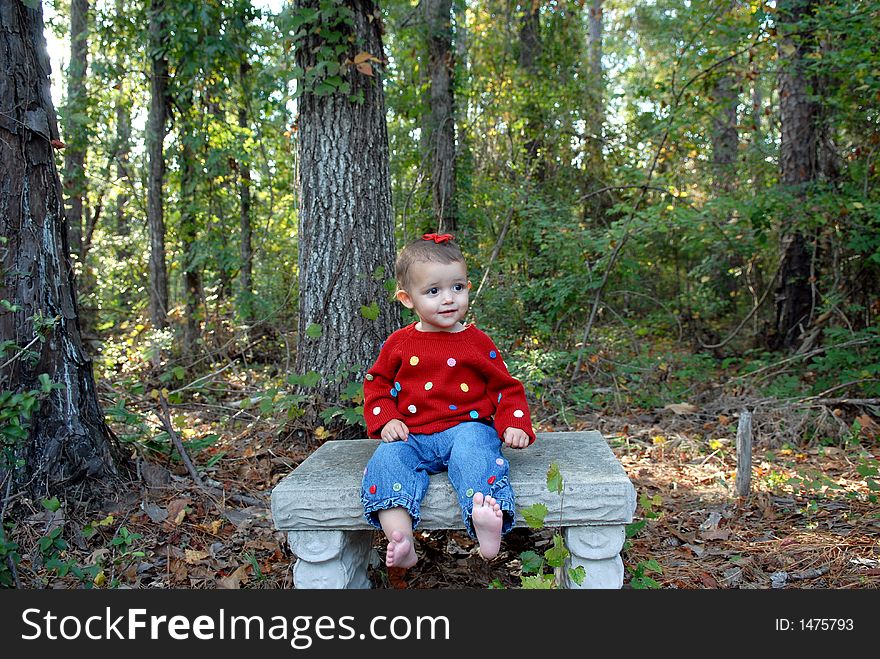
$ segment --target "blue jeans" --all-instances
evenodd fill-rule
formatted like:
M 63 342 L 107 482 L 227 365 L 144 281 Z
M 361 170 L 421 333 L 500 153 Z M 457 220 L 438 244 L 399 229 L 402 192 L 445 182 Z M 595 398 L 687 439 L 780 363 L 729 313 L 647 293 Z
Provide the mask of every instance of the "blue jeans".
M 492 426 L 478 422 L 465 422 L 436 434 L 409 434 L 408 441 L 381 442 L 365 469 L 362 485 L 361 496 L 366 520 L 375 527 L 381 529 L 377 514 L 380 510 L 401 507 L 409 511 L 415 529 L 420 521 L 420 505 L 427 491 L 430 475 L 446 470 L 450 481 L 457 494 L 464 524 L 471 537 L 475 537 L 471 516 L 473 503 L 472 498 L 476 491 L 495 498 L 504 514 L 502 534 L 506 533 L 513 527 L 515 519 L 514 494 L 509 482 L 509 467 L 507 459 L 502 456 L 500 439 Z

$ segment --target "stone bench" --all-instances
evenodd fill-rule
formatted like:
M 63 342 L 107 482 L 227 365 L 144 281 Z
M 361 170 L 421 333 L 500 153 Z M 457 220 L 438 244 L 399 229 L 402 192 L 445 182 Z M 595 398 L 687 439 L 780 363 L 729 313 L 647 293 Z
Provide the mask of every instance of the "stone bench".
M 580 586 L 569 581 L 565 570 L 565 588 L 621 588 L 624 571 L 620 553 L 625 537 L 625 525 L 631 521 L 636 505 L 636 490 L 599 432 L 539 432 L 535 444 L 523 450 L 503 449 L 510 463 L 511 483 L 516 494 L 517 526 L 526 526 L 520 510 L 541 502 L 549 509 L 545 525 L 561 528 L 574 567 L 583 566 L 587 575 Z M 370 588 L 367 573 L 375 530 L 364 519 L 359 493 L 364 467 L 379 443 L 375 439 L 327 441 L 274 487 L 271 497 L 271 508 L 275 529 L 287 532 L 291 550 L 297 559 L 292 572 L 296 588 Z M 445 473 L 433 475 L 422 506 L 420 530 L 463 529 L 457 499 Z M 564 479 L 564 496 L 547 490 L 546 475 L 550 465 L 556 462 Z

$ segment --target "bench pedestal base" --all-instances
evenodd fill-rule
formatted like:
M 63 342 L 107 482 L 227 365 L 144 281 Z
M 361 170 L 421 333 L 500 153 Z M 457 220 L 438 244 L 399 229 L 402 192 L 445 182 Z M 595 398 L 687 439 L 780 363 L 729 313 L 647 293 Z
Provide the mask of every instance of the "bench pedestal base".
M 293 570 L 295 588 L 306 589 L 358 589 L 371 588 L 367 572 L 373 554 L 372 549 L 373 531 L 355 530 L 304 530 L 288 532 L 288 540 L 292 551 L 297 557 Z M 562 575 L 561 587 L 580 589 L 620 589 L 623 583 L 624 569 L 619 553 L 625 539 L 625 527 L 621 525 L 565 527 L 562 535 L 571 554 Z M 568 568 L 584 567 L 585 577 L 581 584 L 575 583 L 569 576 Z

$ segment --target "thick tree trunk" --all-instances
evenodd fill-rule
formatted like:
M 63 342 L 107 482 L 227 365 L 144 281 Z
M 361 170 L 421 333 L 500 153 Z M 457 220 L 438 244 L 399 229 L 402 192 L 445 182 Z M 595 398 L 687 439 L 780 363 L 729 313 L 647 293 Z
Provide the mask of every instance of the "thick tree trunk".
M 151 0 L 149 15 L 149 46 L 151 55 L 151 93 L 147 132 L 147 148 L 149 163 L 147 216 L 150 239 L 149 273 L 150 281 L 150 317 L 154 328 L 164 328 L 167 324 L 168 302 L 168 287 L 165 246 L 164 203 L 163 189 L 165 168 L 163 144 L 165 139 L 168 108 L 167 88 L 168 74 L 168 64 L 164 50 L 166 37 L 163 14 L 166 6 L 165 0 Z
M 83 246 L 83 199 L 86 185 L 84 170 L 86 142 L 86 126 L 83 120 L 86 108 L 86 80 L 88 45 L 88 0 L 71 0 L 70 59 L 67 80 L 67 97 L 63 115 L 66 141 L 64 175 L 64 186 L 67 202 L 67 218 L 70 244 L 72 252 L 82 262 L 84 253 Z
M 390 332 L 399 327 L 399 312 L 391 304 L 384 280 L 392 278 L 395 249 L 391 203 L 388 140 L 382 84 L 382 65 L 373 61 L 371 74 L 359 72 L 353 66 L 342 69 L 355 97 L 362 95 L 362 101 L 352 101 L 347 94 L 316 95 L 307 91 L 300 97 L 298 125 L 299 200 L 299 327 L 296 362 L 296 373 L 318 372 L 322 377 L 318 391 L 328 403 L 338 402 L 347 383 L 360 380 L 377 355 L 378 348 Z M 384 62 L 379 9 L 372 0 L 348 0 L 344 3 L 354 14 L 354 37 L 350 59 L 362 50 Z M 297 50 L 297 64 L 305 70 L 315 64 L 314 51 L 320 36 L 311 35 Z M 378 304 L 378 317 L 371 321 L 361 310 Z M 298 0 L 298 7 L 317 7 L 317 0 Z M 310 336 L 309 327 L 320 325 L 321 336 Z
M 454 71 L 451 19 L 452 0 L 423 0 L 427 32 L 428 68 L 430 80 L 430 109 L 426 127 L 429 156 L 432 163 L 432 194 L 435 225 L 440 232 L 456 232 L 455 191 L 455 127 L 453 77 Z
M 817 104 L 811 99 L 805 61 L 811 49 L 808 36 L 798 34 L 799 22 L 810 16 L 813 0 L 779 0 L 778 13 L 780 39 L 778 53 L 780 66 L 778 79 L 781 132 L 780 157 L 781 180 L 796 196 L 804 196 L 808 185 L 817 178 Z M 795 221 L 794 227 L 783 227 L 780 252 L 781 256 L 780 281 L 777 291 L 776 326 L 774 346 L 792 349 L 797 347 L 804 332 L 810 325 L 813 308 L 811 281 L 811 255 L 805 237 Z
M 43 36 L 42 8 L 31 9 L 18 1 L 0 3 L 0 132 L 0 252 L 4 277 L 0 283 L 0 300 L 9 301 L 16 310 L 0 314 L 0 343 L 13 342 L 12 356 L 8 348 L 0 360 L 0 389 L 20 393 L 41 389 L 40 375 L 44 374 L 60 386 L 47 394 L 33 415 L 19 454 L 25 462 L 16 479 L 39 496 L 69 486 L 87 477 L 102 479 L 115 474 L 112 437 L 98 401 L 91 363 L 83 349 L 77 317 L 77 303 L 59 178 L 51 143 L 59 139 L 56 116 L 51 100 L 49 79 L 50 67 Z

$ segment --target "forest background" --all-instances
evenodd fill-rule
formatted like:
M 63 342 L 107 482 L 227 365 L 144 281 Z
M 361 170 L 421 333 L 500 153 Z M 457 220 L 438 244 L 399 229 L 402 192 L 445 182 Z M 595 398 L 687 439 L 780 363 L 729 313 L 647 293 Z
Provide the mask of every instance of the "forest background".
M 880 240 L 876 165 L 880 154 L 880 3 L 836 0 L 515 2 L 504 0 L 300 0 L 291 4 L 244 1 L 16 0 L 2 5 L 7 40 L 14 19 L 49 37 L 54 103 L 44 135 L 25 114 L 19 122 L 50 143 L 60 183 L 64 212 L 45 218 L 46 233 L 24 231 L 8 212 L 0 244 L 5 279 L 0 294 L 0 432 L 3 438 L 0 584 L 28 587 L 272 587 L 289 585 L 290 554 L 267 519 L 266 498 L 272 486 L 324 440 L 363 436 L 361 380 L 385 335 L 411 318 L 391 303 L 393 254 L 401 244 L 428 231 L 453 232 L 464 249 L 474 286 L 469 319 L 489 330 L 527 390 L 538 430 L 601 429 L 637 486 L 640 505 L 624 557 L 630 587 L 876 587 L 880 573 L 877 508 L 880 401 Z M 509 550 L 488 569 L 475 565 L 467 538 L 446 534 L 421 538 L 431 558 L 412 583 L 445 586 L 477 583 L 514 586 L 526 565 Z M 76 289 L 72 316 L 23 293 L 21 272 L 52 262 L 58 249 L 56 285 Z M 753 417 L 755 450 L 750 497 L 734 496 L 735 436 L 743 410 Z M 5 81 L 34 68 L 5 54 Z M 548 539 L 524 532 L 509 543 L 525 548 Z M 375 585 L 401 585 L 378 571 Z M 14 170 L 4 150 L 4 180 Z

